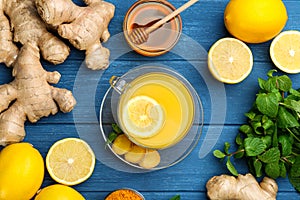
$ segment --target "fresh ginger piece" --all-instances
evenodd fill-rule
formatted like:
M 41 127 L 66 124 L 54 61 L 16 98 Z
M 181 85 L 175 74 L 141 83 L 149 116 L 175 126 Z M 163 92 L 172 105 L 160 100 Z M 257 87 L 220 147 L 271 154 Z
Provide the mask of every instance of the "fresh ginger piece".
M 146 151 L 146 149 L 137 145 L 133 144 L 132 148 L 124 155 L 125 160 L 132 163 L 137 163 L 142 162 L 140 161 L 144 158 Z
M 225 200 L 229 199 L 242 200 L 275 200 L 278 191 L 278 187 L 276 181 L 270 178 L 265 177 L 259 185 L 256 179 L 249 173 L 245 175 L 238 175 L 237 178 L 233 176 L 225 175 L 215 176 L 210 179 L 206 184 L 207 192 L 209 199 L 214 200 Z
M 0 62 L 4 62 L 8 67 L 13 63 L 16 58 L 18 51 L 17 47 L 12 42 L 19 42 L 24 45 L 29 42 L 36 46 L 40 48 L 41 53 L 44 59 L 55 64 L 63 63 L 69 54 L 69 47 L 62 41 L 49 32 L 48 33 L 46 25 L 43 21 L 38 14 L 37 10 L 35 7 L 35 0 L 17 0 L 19 1 L 11 0 L 0 0 L 0 57 L 1 55 Z M 11 30 L 13 30 L 13 37 L 11 31 Z M 8 16 L 9 20 L 10 21 L 5 17 Z
M 6 145 L 11 143 L 20 142 L 25 136 L 24 124 L 27 119 L 31 122 L 37 122 L 40 118 L 49 116 L 51 114 L 56 114 L 58 111 L 58 106 L 62 112 L 68 112 L 72 110 L 76 103 L 75 99 L 70 91 L 65 89 L 56 88 L 48 84 L 51 83 L 57 83 L 60 78 L 60 74 L 57 72 L 48 72 L 44 70 L 40 62 L 40 54 L 38 48 L 30 43 L 26 43 L 21 49 L 16 60 L 13 65 L 13 75 L 14 79 L 11 83 L 0 86 L 0 145 Z
M 155 167 L 159 164 L 161 159 L 160 156 L 159 152 L 157 150 L 147 149 L 144 157 L 140 163 L 139 161 L 139 165 L 143 168 L 146 169 L 150 169 Z
M 3 11 L 3 0 L 0 0 L 0 63 L 5 63 L 6 66 L 10 67 L 15 60 L 17 56 L 18 52 L 18 48 L 16 46 L 12 41 L 13 36 L 11 32 L 10 25 L 8 18 L 5 15 Z
M 109 50 L 101 45 L 100 41 L 104 42 L 107 41 L 110 36 L 108 29 L 108 25 L 114 14 L 115 8 L 113 4 L 100 0 L 83 0 L 89 6 L 83 7 L 78 6 L 70 0 L 36 0 L 36 5 L 38 12 L 43 20 L 47 23 L 57 28 L 58 34 L 62 37 L 69 40 L 70 43 L 76 48 L 80 50 L 86 50 L 86 55 L 85 62 L 87 67 L 94 70 L 99 69 L 106 69 L 109 64 L 109 58 L 110 54 Z
M 129 152 L 132 147 L 133 143 L 129 140 L 125 134 L 122 134 L 120 135 L 113 141 L 112 148 L 115 153 L 119 155 L 123 155 L 128 152 Z

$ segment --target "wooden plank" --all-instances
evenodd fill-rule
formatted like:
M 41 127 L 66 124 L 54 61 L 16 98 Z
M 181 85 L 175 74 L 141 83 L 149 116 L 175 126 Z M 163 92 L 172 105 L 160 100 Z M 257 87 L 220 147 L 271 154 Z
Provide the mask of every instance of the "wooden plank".
M 104 72 L 101 78 L 97 74 L 92 77 L 93 74 L 98 72 L 90 72 L 83 77 L 80 77 L 75 69 L 71 67 L 80 65 L 80 62 L 73 61 L 71 65 L 65 65 L 64 68 L 58 69 L 62 75 L 61 81 L 55 86 L 72 90 L 78 102 L 73 112 L 64 114 L 60 112 L 56 115 L 41 119 L 38 123 L 74 123 L 73 113 L 75 112 L 80 114 L 81 116 L 76 118 L 76 123 L 97 123 L 93 117 L 95 113 L 98 118 L 102 99 L 109 86 L 109 78 L 113 75 L 120 76 L 134 67 L 153 64 L 150 62 L 139 62 L 121 61 L 117 60 L 113 62 L 108 70 Z M 274 66 L 267 62 L 259 62 L 254 64 L 253 70 L 247 79 L 240 83 L 235 85 L 224 85 L 219 83 L 216 90 L 222 90 L 223 86 L 226 97 L 220 97 L 227 101 L 223 104 L 226 106 L 226 117 L 225 124 L 240 124 L 245 122 L 244 113 L 248 111 L 251 107 L 259 88 L 257 80 L 259 78 L 267 79 L 266 74 L 269 70 L 274 68 Z M 202 101 L 204 113 L 204 124 L 216 124 L 219 123 L 211 119 L 211 109 L 212 103 L 216 103 L 217 99 L 212 99 L 211 92 L 216 92 L 213 87 L 209 89 L 202 76 L 200 75 L 188 61 L 162 61 L 155 63 L 156 65 L 169 66 L 185 76 L 194 87 L 198 93 Z M 300 80 L 297 75 L 288 75 L 292 78 L 294 88 L 300 88 Z M 104 123 L 112 123 L 112 114 L 104 113 Z M 194 65 L 206 68 L 205 62 L 200 62 L 192 61 Z M 0 80 L 9 79 L 5 73 L 0 73 Z M 208 80 L 216 82 L 212 77 L 204 77 Z M 74 86 L 75 81 L 77 81 L 78 86 Z M 207 71 L 205 75 L 210 74 Z M 85 95 L 81 95 L 83 91 Z M 90 112 L 93 109 L 94 113 Z
M 111 75 L 116 75 L 120 76 L 134 67 L 154 63 L 171 67 L 177 70 L 182 74 L 194 85 L 202 100 L 204 112 L 204 124 L 203 133 L 198 144 L 188 157 L 176 165 L 167 169 L 146 173 L 132 173 L 115 170 L 108 162 L 110 158 L 105 159 L 98 157 L 95 170 L 90 179 L 74 188 L 83 193 L 87 200 L 102 199 L 112 190 L 122 187 L 132 187 L 142 192 L 148 200 L 163 200 L 171 198 L 174 194 L 181 194 L 182 199 L 206 199 L 205 183 L 210 177 L 228 172 L 223 164 L 211 154 L 213 149 L 222 149 L 225 141 L 233 143 L 239 126 L 246 121 L 244 114 L 251 106 L 258 88 L 257 77 L 266 78 L 267 71 L 274 68 L 269 56 L 270 41 L 265 43 L 249 45 L 254 55 L 254 67 L 249 77 L 241 83 L 234 85 L 225 85 L 219 84 L 215 90 L 206 85 L 212 82 L 205 82 L 211 79 L 208 75 L 206 67 L 206 54 L 212 44 L 219 38 L 230 36 L 224 27 L 223 16 L 225 7 L 229 0 L 203 0 L 181 14 L 183 21 L 183 33 L 178 44 L 168 53 L 158 57 L 145 57 L 137 54 L 130 49 L 124 40 L 122 29 L 123 18 L 127 10 L 134 1 L 121 1 L 109 0 L 116 5 L 116 13 L 109 26 L 111 39 L 103 45 L 111 49 L 111 67 L 104 72 L 100 79 L 101 72 L 90 72 L 91 76 L 81 80 L 78 73 L 84 60 L 84 52 L 71 47 L 71 53 L 66 61 L 62 64 L 54 66 L 42 59 L 42 64 L 47 71 L 59 71 L 62 75 L 60 82 L 55 86 L 75 91 L 79 101 L 73 112 L 64 114 L 60 112 L 56 115 L 41 119 L 37 124 L 26 123 L 26 130 L 27 134 L 25 141 L 32 143 L 41 153 L 45 157 L 48 150 L 55 141 L 68 137 L 79 137 L 84 133 L 98 156 L 105 155 L 97 151 L 105 151 L 101 142 L 97 147 L 97 141 L 93 142 L 94 134 L 99 134 L 96 138 L 101 141 L 102 137 L 99 132 L 92 132 L 99 129 L 99 111 L 103 95 L 109 87 L 108 81 Z M 285 30 L 294 29 L 299 30 L 300 7 L 299 0 L 283 0 L 288 10 L 289 18 Z M 212 106 L 217 103 L 210 95 L 224 87 L 226 112 L 224 122 L 215 120 L 212 111 Z M 205 158 L 199 159 L 200 147 L 207 142 L 204 138 L 210 128 L 214 130 L 223 130 L 212 150 Z M 299 195 L 290 184 L 287 178 L 278 178 L 279 190 L 278 199 L 299 199 Z M 12 81 L 11 70 L 0 64 L 0 85 Z M 105 129 L 108 129 L 113 120 L 112 116 L 108 111 L 103 114 L 104 118 Z M 247 170 L 245 162 L 235 161 L 239 171 L 246 174 Z M 299 75 L 289 75 L 293 80 L 295 89 L 300 87 Z M 43 187 L 55 183 L 46 172 Z M 205 77 L 200 76 L 191 64 L 204 67 L 203 72 Z M 85 86 L 87 94 L 83 96 L 78 92 L 79 86 Z M 183 0 L 172 0 L 173 6 L 178 7 L 183 4 Z M 84 5 L 83 0 L 73 0 L 79 5 Z
M 87 181 L 75 187 L 80 191 L 109 191 L 117 187 L 132 187 L 142 191 L 167 191 L 171 192 L 182 191 L 199 191 L 204 192 L 206 191 L 205 186 L 207 180 L 214 175 L 228 174 L 224 163 L 213 157 L 212 153 L 208 154 L 204 159 L 199 159 L 199 150 L 204 141 L 202 136 L 198 144 L 188 157 L 176 165 L 166 169 L 145 173 L 132 173 L 119 171 L 107 166 L 107 159 L 105 159 L 106 163 L 101 162 L 102 158 L 98 158 L 94 173 Z M 25 140 L 33 144 L 36 148 L 40 150 L 41 154 L 45 157 L 48 150 L 55 141 L 67 137 L 78 137 L 78 133 L 73 125 L 55 124 L 49 125 L 43 124 L 41 125 L 27 126 L 27 135 Z M 233 144 L 238 127 L 236 126 L 225 126 L 221 136 L 213 149 L 222 149 L 225 141 L 229 142 Z M 295 191 L 290 184 L 287 179 L 280 178 L 278 181 L 280 191 L 294 193 Z M 240 173 L 246 173 L 247 169 L 244 161 L 234 161 Z M 103 154 L 96 151 L 100 150 L 105 151 L 105 148 L 100 146 L 96 146 L 90 143 L 97 156 Z M 43 184 L 44 186 L 55 183 L 54 182 L 47 173 Z M 88 126 L 92 126 L 92 124 L 83 124 L 83 128 L 89 130 Z M 203 132 L 207 130 L 208 126 L 205 126 Z M 234 151 L 234 145 L 231 150 Z M 148 184 L 150 180 L 152 184 Z M 117 164 L 119 162 L 113 162 Z

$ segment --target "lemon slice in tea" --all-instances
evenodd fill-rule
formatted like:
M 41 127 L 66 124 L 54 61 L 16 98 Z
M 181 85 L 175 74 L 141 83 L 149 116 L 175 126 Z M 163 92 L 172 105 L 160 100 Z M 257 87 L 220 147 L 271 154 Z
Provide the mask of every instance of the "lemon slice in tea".
M 130 136 L 135 137 L 147 138 L 153 136 L 158 133 L 161 128 L 163 127 L 165 120 L 163 108 L 159 105 L 157 101 L 150 97 L 141 95 L 132 98 L 128 102 L 124 107 L 123 111 L 122 120 L 125 128 Z
M 272 60 L 276 67 L 277 67 L 281 70 L 287 73 L 299 73 L 300 71 L 300 32 L 291 30 L 292 31 L 286 31 L 282 32 L 277 36 L 275 38 L 272 42 L 270 48 L 270 55 Z
M 66 185 L 75 185 L 81 183 L 86 180 L 90 177 L 94 169 L 95 163 L 95 156 L 92 150 L 88 144 L 84 141 L 80 139 L 76 138 L 67 138 L 60 140 L 53 144 L 49 150 L 46 159 L 46 166 L 49 173 L 52 178 L 57 182 Z
M 240 40 L 233 38 L 222 38 L 213 44 L 208 53 L 208 67 L 212 75 L 218 80 L 225 83 L 233 84 L 238 83 L 245 79 L 250 73 L 252 69 L 253 63 L 253 58 L 252 53 L 248 46 Z

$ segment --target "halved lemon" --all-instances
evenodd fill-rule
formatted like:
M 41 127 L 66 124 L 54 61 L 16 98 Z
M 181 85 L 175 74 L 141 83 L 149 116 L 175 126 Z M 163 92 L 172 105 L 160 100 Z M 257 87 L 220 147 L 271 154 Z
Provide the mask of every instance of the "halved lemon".
M 250 73 L 252 69 L 253 63 L 253 58 L 252 53 L 249 47 L 243 42 L 237 39 L 233 38 L 222 38 L 213 44 L 208 53 L 208 67 L 212 75 L 218 80 L 225 83 L 233 84 L 238 83 L 245 79 Z
M 164 111 L 161 105 L 157 101 L 150 97 L 141 95 L 140 96 L 136 96 L 129 100 L 124 107 L 122 116 L 125 129 L 127 133 L 133 137 L 137 137 L 146 138 L 153 136 L 158 133 L 163 126 L 165 122 Z
M 274 39 L 271 44 L 270 49 L 270 55 L 272 60 L 276 67 L 277 67 L 281 70 L 287 73 L 299 73 L 300 71 L 300 32 L 295 30 L 289 30 L 291 31 L 286 31 L 282 32 L 277 36 Z
M 51 177 L 57 182 L 66 185 L 75 185 L 83 182 L 88 179 L 91 175 L 94 169 L 95 163 L 95 156 L 91 148 L 86 142 L 81 139 L 77 138 L 67 138 L 60 140 L 53 144 L 49 150 L 46 157 L 46 167 Z

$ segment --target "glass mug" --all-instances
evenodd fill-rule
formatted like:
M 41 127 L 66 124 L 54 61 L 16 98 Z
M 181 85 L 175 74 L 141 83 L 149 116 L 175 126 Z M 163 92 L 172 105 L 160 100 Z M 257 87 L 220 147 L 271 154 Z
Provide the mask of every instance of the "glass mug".
M 200 113 L 195 112 L 200 109 L 197 103 L 199 96 L 189 82 L 180 74 L 166 67 L 147 66 L 136 68 L 128 72 L 121 77 L 111 76 L 110 83 L 113 89 L 111 100 L 111 108 L 114 119 L 118 125 L 131 141 L 138 145 L 146 148 L 159 149 L 164 149 L 173 146 L 182 140 L 187 134 Z

